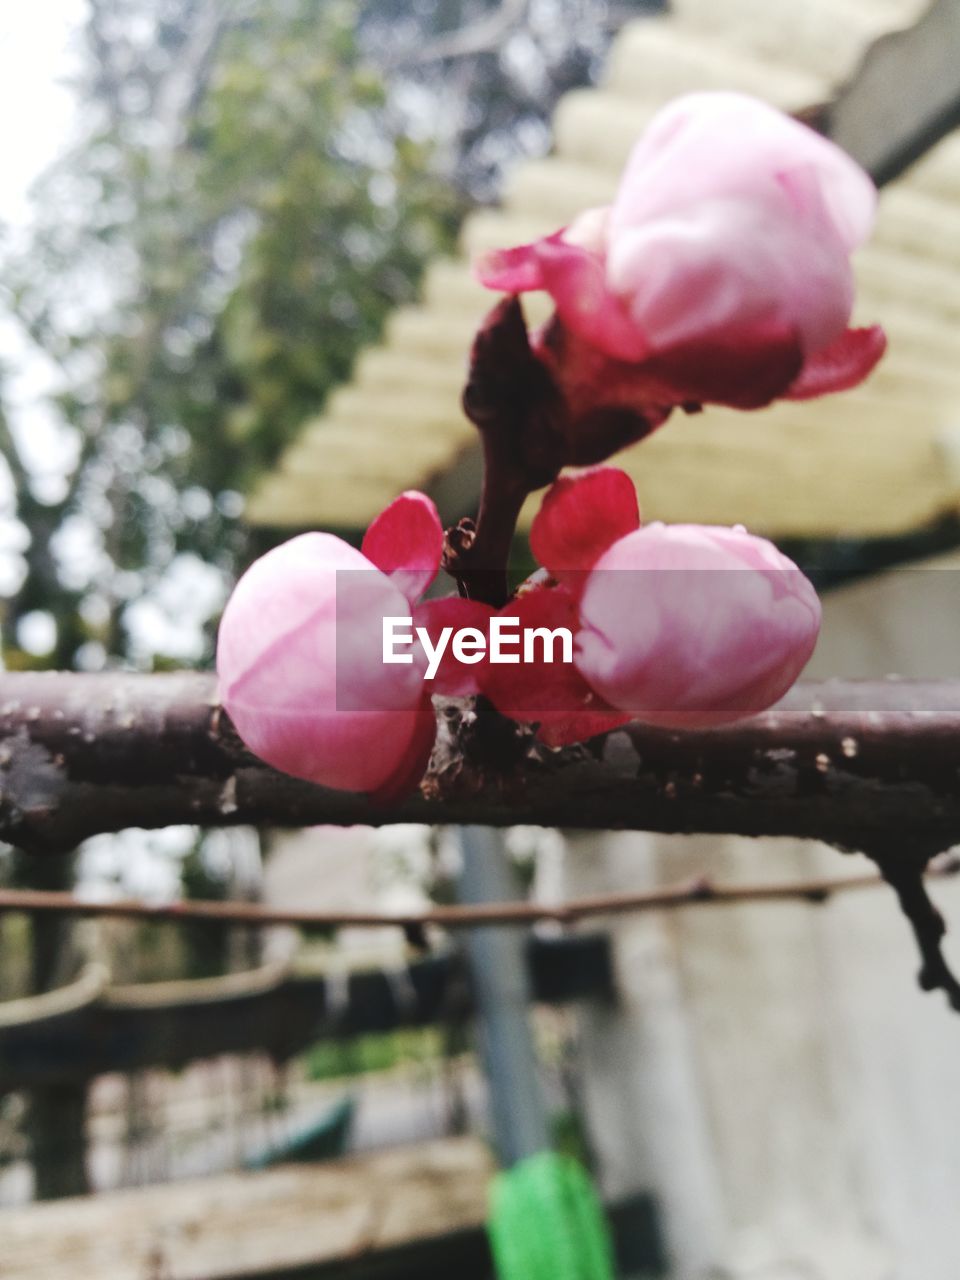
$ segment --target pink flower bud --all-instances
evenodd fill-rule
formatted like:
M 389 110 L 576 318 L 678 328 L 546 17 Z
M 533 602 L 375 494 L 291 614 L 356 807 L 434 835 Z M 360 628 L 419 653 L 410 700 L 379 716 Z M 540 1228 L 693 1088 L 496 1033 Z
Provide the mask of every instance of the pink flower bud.
M 743 530 L 691 525 L 666 526 L 656 523 L 620 538 L 601 556 L 588 575 L 579 602 L 580 629 L 576 638 L 576 667 L 592 689 L 610 705 L 647 722 L 669 727 L 707 727 L 755 714 L 776 702 L 795 682 L 812 653 L 819 631 L 821 610 L 814 588 L 797 567 L 770 543 Z
M 812 586 L 799 569 L 770 543 L 739 528 L 652 524 L 641 529 L 635 491 L 628 476 L 609 466 L 563 475 L 546 494 L 531 530 L 531 548 L 543 567 L 500 613 L 518 617 L 525 627 L 569 628 L 575 641 L 572 666 L 537 659 L 512 666 L 492 666 L 484 673 L 484 691 L 504 715 L 538 725 L 537 737 L 554 747 L 583 740 L 623 723 L 629 717 L 665 727 L 707 727 L 755 714 L 779 699 L 796 680 L 813 651 L 820 625 L 820 605 Z
M 229 601 L 220 626 L 217 660 L 221 699 L 243 741 L 256 755 L 284 772 L 339 789 L 374 792 L 387 782 L 412 744 L 423 690 L 422 673 L 415 665 L 383 668 L 378 653 L 369 651 L 371 639 L 379 645 L 381 628 L 371 623 L 366 611 L 402 616 L 410 611 L 404 595 L 359 552 L 329 533 L 307 533 L 277 547 L 255 562 L 240 580 Z M 338 709 L 338 647 L 353 669 L 340 672 L 339 687 L 354 695 L 369 696 L 371 709 Z M 345 572 L 358 616 L 354 628 L 343 615 L 344 599 L 338 600 L 337 571 Z M 371 582 L 367 591 L 354 590 L 361 574 Z M 356 644 L 349 647 L 344 643 L 348 628 Z
M 409 618 L 432 634 L 441 626 L 483 626 L 491 611 L 485 607 L 455 599 L 415 603 L 437 574 L 442 548 L 442 529 L 433 503 L 420 493 L 402 494 L 371 526 L 360 552 L 330 533 L 307 533 L 278 546 L 254 563 L 240 579 L 225 609 L 219 632 L 217 662 L 221 700 L 243 741 L 257 756 L 283 772 L 334 788 L 370 792 L 384 799 L 415 787 L 426 766 L 436 731 L 430 692 L 476 692 L 472 668 L 454 669 L 448 663 L 430 685 L 424 683 L 426 660 L 421 646 L 411 646 L 411 663 L 387 665 L 383 659 L 384 617 Z
M 850 256 L 871 230 L 876 194 L 869 177 L 830 141 L 765 104 L 735 93 L 697 93 L 678 99 L 658 113 L 634 149 L 612 206 L 583 213 L 566 229 L 536 243 L 489 255 L 478 267 L 482 282 L 508 292 L 545 289 L 555 301 L 557 320 L 540 334 L 540 351 L 566 395 L 574 419 L 600 407 L 631 408 L 656 427 L 671 406 L 714 402 L 752 409 L 780 396 L 805 397 L 857 385 L 875 365 L 886 344 L 881 329 L 848 330 L 854 295 Z

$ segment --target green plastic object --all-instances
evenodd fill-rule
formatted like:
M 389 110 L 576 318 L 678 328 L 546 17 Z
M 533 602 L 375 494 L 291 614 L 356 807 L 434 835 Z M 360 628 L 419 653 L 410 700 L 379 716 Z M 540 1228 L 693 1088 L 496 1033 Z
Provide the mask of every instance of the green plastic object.
M 553 1152 L 542 1152 L 525 1159 L 495 1178 L 492 1189 L 489 1234 L 498 1280 L 615 1280 L 612 1242 L 603 1210 L 588 1173 L 574 1158 Z

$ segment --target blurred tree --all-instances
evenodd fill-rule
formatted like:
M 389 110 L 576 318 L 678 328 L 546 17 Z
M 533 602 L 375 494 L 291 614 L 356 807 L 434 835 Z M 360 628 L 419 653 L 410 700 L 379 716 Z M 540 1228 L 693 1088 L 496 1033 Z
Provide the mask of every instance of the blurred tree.
M 358 33 L 362 48 L 385 73 L 395 105 L 407 117 L 409 129 L 433 139 L 455 184 L 475 202 L 495 199 L 503 166 L 518 156 L 546 152 L 550 141 L 549 121 L 557 100 L 565 91 L 595 81 L 612 36 L 630 18 L 664 9 L 663 0 L 485 0 L 360 0 Z
M 20 586 L 4 602 L 2 637 L 6 664 L 95 668 L 116 660 L 143 666 L 210 661 L 212 627 L 230 582 L 251 551 L 240 495 L 349 371 L 357 349 L 375 340 L 387 311 L 413 296 L 420 269 L 432 255 L 450 249 L 464 201 L 492 198 L 501 166 L 514 155 L 545 150 L 549 114 L 561 91 L 592 78 L 613 28 L 643 1 L 614 10 L 606 0 L 207 0 L 87 0 L 76 134 L 69 152 L 40 181 L 26 247 L 5 250 L 0 272 L 2 296 L 56 376 L 63 457 L 50 459 L 59 488 L 31 473 L 29 426 L 0 416 L 0 445 L 15 493 L 16 516 L 27 535 Z M 34 1097 L 30 1123 L 39 1195 L 57 1195 L 83 1188 L 83 1092 Z M 35 990 L 55 984 L 70 938 L 36 921 L 31 940 Z M 226 964 L 226 938 L 205 933 L 188 941 L 191 972 L 216 972 Z M 201 842 L 185 869 L 184 891 L 211 896 Z M 50 642 L 26 644 L 27 623 L 41 619 Z M 64 887 L 72 880 L 72 858 L 57 860 Z
M 18 623 L 32 610 L 47 610 L 56 622 L 55 641 L 43 664 L 97 666 L 113 657 L 149 664 L 210 657 L 197 643 L 245 552 L 240 493 L 348 372 L 357 349 L 375 338 L 387 311 L 412 296 L 423 261 L 450 245 L 459 209 L 431 163 L 429 149 L 411 141 L 378 76 L 358 51 L 351 5 L 306 0 L 89 0 L 80 138 L 38 187 L 36 220 L 27 252 L 8 260 L 2 277 L 14 309 L 60 377 L 59 409 L 73 444 L 60 497 L 40 502 L 13 432 L 0 422 L 0 443 L 18 491 L 18 515 L 31 535 L 23 584 L 7 605 L 4 635 L 8 663 L 29 661 L 16 644 Z
M 561 91 L 592 78 L 615 26 L 655 0 L 435 0 L 88 0 L 78 137 L 37 188 L 35 222 L 25 251 L 7 255 L 0 279 L 17 316 L 58 374 L 57 404 L 66 438 L 60 493 L 37 492 L 16 435 L 0 420 L 0 445 L 18 493 L 17 516 L 29 533 L 22 585 L 5 604 L 3 638 L 7 663 L 91 667 L 122 659 L 142 666 L 210 661 L 212 624 L 236 570 L 251 554 L 239 496 L 350 370 L 356 350 L 375 339 L 388 310 L 412 296 L 424 261 L 450 247 L 464 201 L 490 198 L 502 165 L 515 154 L 546 149 L 549 113 Z M 43 617 L 51 645 L 23 651 L 24 622 Z

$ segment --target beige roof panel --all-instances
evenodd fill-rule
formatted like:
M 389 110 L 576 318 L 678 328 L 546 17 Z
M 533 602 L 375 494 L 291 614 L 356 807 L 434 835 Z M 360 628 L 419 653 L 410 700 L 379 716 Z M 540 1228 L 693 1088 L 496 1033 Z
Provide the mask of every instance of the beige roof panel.
M 465 221 L 460 258 L 435 261 L 425 274 L 421 302 L 391 315 L 381 345 L 360 355 L 349 387 L 338 390 L 251 499 L 248 516 L 256 523 L 294 528 L 322 525 L 362 528 L 397 493 L 410 486 L 436 491 L 475 471 L 476 437 L 458 407 L 469 345 L 480 320 L 497 299 L 472 278 L 468 259 L 487 250 L 526 241 L 556 229 L 587 205 L 609 201 L 628 150 L 654 109 L 674 95 L 694 88 L 729 88 L 754 93 L 788 109 L 823 101 L 855 68 L 872 38 L 916 20 L 924 0 L 677 0 L 670 16 L 632 22 L 615 40 L 601 88 L 565 94 L 555 113 L 553 155 L 518 165 L 505 184 L 502 208 L 478 210 Z M 858 323 L 883 322 L 890 340 L 888 356 L 869 383 L 839 397 L 745 413 L 713 408 L 691 418 L 678 414 L 661 431 L 617 459 L 636 479 L 647 518 L 741 523 L 776 536 L 878 535 L 905 532 L 960 507 L 960 177 L 960 134 L 948 137 L 883 194 L 875 239 L 856 257 Z M 533 295 L 523 301 L 531 325 L 550 314 L 549 299 Z

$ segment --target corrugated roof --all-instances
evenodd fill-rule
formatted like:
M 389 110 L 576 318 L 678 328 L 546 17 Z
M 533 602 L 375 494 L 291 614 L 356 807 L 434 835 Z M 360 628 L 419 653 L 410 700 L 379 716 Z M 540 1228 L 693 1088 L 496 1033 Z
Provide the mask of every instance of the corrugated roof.
M 914 22 L 925 6 L 918 0 L 676 0 L 671 15 L 632 22 L 616 38 L 601 86 L 566 94 L 555 113 L 553 154 L 518 166 L 506 182 L 501 208 L 472 214 L 464 226 L 461 257 L 429 266 L 420 305 L 399 310 L 388 321 L 383 344 L 362 354 L 350 384 L 333 393 L 322 416 L 310 423 L 250 500 L 249 519 L 264 526 L 364 526 L 398 491 L 413 487 L 439 493 L 458 470 L 476 482 L 476 436 L 458 406 L 470 338 L 495 297 L 472 281 L 468 262 L 478 251 L 528 241 L 561 225 L 580 209 L 610 200 L 627 153 L 643 125 L 664 101 L 694 88 L 730 88 L 750 92 L 788 110 L 828 100 L 879 33 Z M 882 195 L 876 236 L 857 257 L 858 320 L 885 324 L 890 349 L 878 372 L 862 387 L 841 396 L 746 414 L 713 408 L 693 418 L 677 417 L 648 441 L 617 459 L 635 478 L 646 518 L 736 523 L 776 535 L 880 535 L 908 531 L 960 505 L 960 133 L 950 135 Z M 547 313 L 546 299 L 524 302 L 534 322 Z

